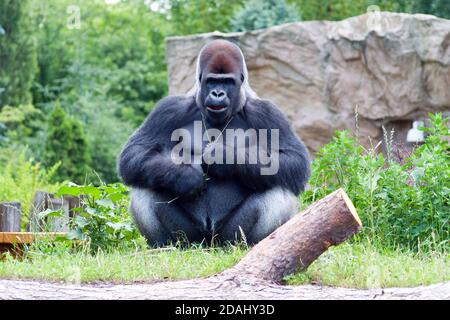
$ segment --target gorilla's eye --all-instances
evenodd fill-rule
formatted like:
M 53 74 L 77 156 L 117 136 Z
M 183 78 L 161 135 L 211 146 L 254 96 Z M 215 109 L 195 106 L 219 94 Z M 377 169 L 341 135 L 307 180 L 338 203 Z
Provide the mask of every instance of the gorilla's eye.
M 201 82 L 202 78 L 202 74 L 200 74 L 199 77 L 199 82 Z
M 245 75 L 241 74 L 241 82 L 244 82 L 244 76 Z

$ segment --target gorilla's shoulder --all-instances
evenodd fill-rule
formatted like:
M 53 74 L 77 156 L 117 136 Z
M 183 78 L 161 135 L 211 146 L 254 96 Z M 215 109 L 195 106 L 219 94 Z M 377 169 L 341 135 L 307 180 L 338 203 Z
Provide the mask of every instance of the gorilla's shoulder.
M 174 113 L 172 112 L 179 113 L 188 112 L 191 107 L 195 106 L 195 96 L 167 96 L 159 101 L 156 105 L 152 112 L 153 113 Z
M 185 119 L 196 112 L 195 103 L 195 97 L 191 96 L 169 96 L 160 100 L 156 105 L 149 115 L 147 119 L 151 121 L 153 120 L 162 123 L 169 122 L 175 124 L 179 120 Z
M 247 119 L 254 127 L 261 128 L 278 128 L 282 129 L 290 126 L 288 121 L 284 114 L 280 111 L 276 105 L 271 102 L 272 101 L 256 98 L 249 98 L 246 103 L 244 108 Z

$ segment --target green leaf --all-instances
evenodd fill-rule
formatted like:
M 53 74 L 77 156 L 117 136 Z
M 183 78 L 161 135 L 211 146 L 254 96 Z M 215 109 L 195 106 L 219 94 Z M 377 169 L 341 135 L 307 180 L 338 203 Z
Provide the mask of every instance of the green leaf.
M 37 214 L 38 219 L 41 219 L 55 217 L 62 217 L 64 216 L 62 211 L 60 210 L 45 209 L 47 210 L 43 211 L 42 211 Z

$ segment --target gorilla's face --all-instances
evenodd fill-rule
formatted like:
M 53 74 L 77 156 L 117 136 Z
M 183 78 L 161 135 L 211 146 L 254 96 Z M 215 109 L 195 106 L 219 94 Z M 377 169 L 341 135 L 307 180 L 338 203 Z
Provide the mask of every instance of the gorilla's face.
M 201 82 L 201 92 L 200 97 L 201 103 L 201 107 L 208 118 L 217 124 L 220 124 L 227 121 L 234 114 L 239 110 L 240 104 L 240 94 L 242 82 L 241 77 L 236 77 L 236 75 L 232 73 L 225 74 L 215 73 L 209 73 L 202 77 Z
M 242 108 L 245 98 L 241 90 L 244 80 L 244 65 L 243 56 L 239 48 L 235 45 L 227 41 L 219 40 L 215 40 L 206 46 L 202 51 L 199 58 L 198 73 L 198 80 L 197 103 L 210 122 L 217 124 L 221 124 L 227 121 Z

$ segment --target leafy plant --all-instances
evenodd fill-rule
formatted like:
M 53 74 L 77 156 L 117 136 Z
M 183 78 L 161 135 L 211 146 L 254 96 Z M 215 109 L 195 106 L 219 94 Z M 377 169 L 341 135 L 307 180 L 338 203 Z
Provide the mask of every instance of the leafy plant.
M 69 222 L 70 231 L 67 236 L 69 240 L 77 240 L 88 241 L 91 249 L 94 252 L 100 249 L 104 250 L 131 245 L 135 245 L 137 240 L 140 236 L 128 212 L 128 188 L 122 184 L 118 183 L 96 187 L 92 186 L 82 186 L 71 184 L 61 187 L 57 194 L 81 197 L 82 207 L 77 209 L 78 213 Z
M 309 190 L 302 194 L 301 201 L 306 204 L 313 202 L 340 187 L 344 188 L 354 203 L 363 221 L 365 235 L 370 237 L 372 241 L 380 241 L 385 246 L 404 246 L 416 248 L 427 246 L 448 248 L 450 244 L 450 167 L 448 118 L 444 118 L 442 114 L 430 115 L 431 127 L 427 129 L 423 128 L 428 134 L 424 144 L 416 149 L 402 164 L 387 160 L 373 148 L 367 151 L 346 131 L 337 132 L 332 142 L 324 146 L 313 163 Z

